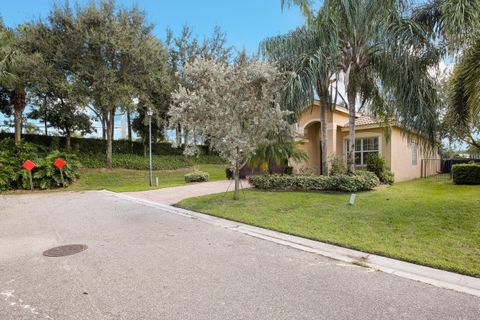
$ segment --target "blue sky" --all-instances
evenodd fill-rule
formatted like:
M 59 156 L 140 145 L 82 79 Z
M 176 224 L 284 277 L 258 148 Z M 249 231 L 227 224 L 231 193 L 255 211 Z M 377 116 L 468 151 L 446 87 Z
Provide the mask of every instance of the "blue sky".
M 184 24 L 189 24 L 192 28 L 195 36 L 200 39 L 211 34 L 217 24 L 227 34 L 228 44 L 239 50 L 246 49 L 249 54 L 257 53 L 259 43 L 265 38 L 285 33 L 303 24 L 303 19 L 298 9 L 293 7 L 282 10 L 281 5 L 281 0 L 150 0 L 117 0 L 118 5 L 128 7 L 136 5 L 146 13 L 147 21 L 155 25 L 154 32 L 159 39 L 164 40 L 167 28 L 172 29 L 175 34 L 179 34 Z M 47 17 L 52 7 L 53 0 L 21 0 L 11 1 L 3 0 L 0 9 L 0 15 L 6 25 L 13 28 L 24 22 Z M 117 116 L 116 127 L 120 129 L 121 119 Z M 79 4 L 88 3 L 92 0 L 77 0 Z M 121 130 L 116 130 L 116 138 L 121 136 Z M 3 115 L 0 113 L 0 125 L 3 124 Z M 62 5 L 65 0 L 60 0 L 55 2 Z M 94 123 L 95 127 L 100 128 L 99 123 Z M 95 135 L 102 134 L 99 129 Z M 29 120 L 32 124 L 36 121 Z
M 218 25 L 226 32 L 230 44 L 239 49 L 246 48 L 249 53 L 256 53 L 259 42 L 267 37 L 285 33 L 302 24 L 303 19 L 297 8 L 286 8 L 282 10 L 279 0 L 147 0 L 117 0 L 118 4 L 129 7 L 135 5 L 146 12 L 148 21 L 155 25 L 154 33 L 162 40 L 165 35 L 165 31 L 168 26 L 175 32 L 179 32 L 185 23 L 189 24 L 199 38 L 211 34 L 214 26 Z M 3 0 L 0 10 L 0 14 L 3 18 L 6 25 L 13 27 L 23 22 L 42 17 L 46 17 L 51 9 L 52 0 L 25 0 L 7 1 Z M 91 2 L 88 0 L 78 0 L 79 4 Z M 62 0 L 57 3 L 63 4 Z

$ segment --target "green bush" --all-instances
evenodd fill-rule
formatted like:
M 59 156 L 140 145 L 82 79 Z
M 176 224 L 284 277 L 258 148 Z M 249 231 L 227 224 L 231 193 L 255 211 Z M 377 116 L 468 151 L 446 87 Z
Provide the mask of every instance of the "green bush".
M 23 142 L 17 146 L 11 139 L 0 140 L 0 191 L 5 191 L 5 190 L 21 188 L 23 184 L 23 177 L 22 172 L 26 171 L 22 168 L 22 164 L 27 160 L 31 160 L 36 163 L 40 157 L 41 152 L 39 150 L 37 146 L 27 142 Z
M 368 156 L 367 161 L 367 170 L 374 173 L 379 179 L 381 183 L 388 184 L 393 184 L 394 182 L 394 174 L 387 167 L 386 161 L 382 157 L 377 154 L 372 154 Z
M 76 153 L 104 154 L 106 150 L 106 141 L 99 138 L 82 138 L 72 137 L 71 140 L 72 151 Z M 31 134 L 23 134 L 22 137 L 23 141 L 29 142 L 38 145 L 47 150 L 65 150 L 66 146 L 66 138 L 59 136 L 50 136 Z M 113 154 L 129 154 L 144 155 L 147 149 L 141 141 L 113 140 Z M 183 155 L 183 148 L 174 148 L 169 142 L 161 142 L 159 143 L 152 143 L 152 154 L 159 155 Z M 211 154 L 207 146 L 199 146 L 201 154 Z M 0 139 L 5 138 L 13 139 L 13 133 L 0 133 Z
M 196 171 L 191 173 L 185 174 L 184 179 L 185 177 L 185 182 L 189 183 L 192 182 L 207 182 L 209 178 L 209 174 L 206 172 L 198 171 Z
M 381 172 L 378 177 L 381 182 L 385 184 L 393 185 L 394 181 L 394 173 L 388 170 L 385 170 Z
M 335 156 L 331 158 L 330 163 L 330 175 L 335 176 L 333 175 L 346 174 L 347 170 L 346 168 L 346 164 L 343 158 L 338 156 Z
M 58 158 L 63 158 L 66 162 L 66 166 L 63 168 L 64 172 L 65 185 L 69 185 L 78 178 L 78 171 L 80 164 L 74 154 L 70 154 L 57 151 L 53 151 L 47 154 L 40 147 L 27 142 L 23 142 L 19 145 L 15 145 L 11 139 L 5 139 L 0 141 L 0 191 L 15 189 L 30 189 L 29 173 L 21 167 L 25 160 L 30 160 L 34 162 L 36 166 L 32 171 L 32 181 L 35 188 L 47 189 L 61 186 L 61 178 L 59 170 L 54 167 L 53 162 Z
M 47 155 L 45 159 L 40 160 L 33 172 L 32 170 L 34 187 L 42 189 L 50 189 L 60 187 L 62 187 L 62 182 L 60 170 L 53 165 L 54 161 L 59 158 L 65 161 L 66 165 L 62 168 L 63 172 L 65 187 L 70 185 L 79 178 L 79 170 L 81 166 L 76 155 L 58 151 L 52 151 Z M 24 183 L 23 188 L 28 188 L 29 186 Z
M 457 164 L 452 166 L 452 174 L 453 180 L 455 184 L 476 185 L 480 184 L 480 164 Z
M 210 155 L 191 156 L 185 159 L 183 155 L 156 155 L 152 157 L 152 164 L 153 170 L 171 170 L 188 167 L 198 164 L 221 164 L 225 162 L 218 156 Z M 118 168 L 142 170 L 149 170 L 149 158 L 144 156 L 129 154 L 113 154 L 112 164 L 113 168 Z M 92 168 L 104 168 L 106 160 L 104 154 L 82 154 L 77 155 L 83 167 Z
M 379 184 L 379 180 L 374 173 L 364 171 L 360 171 L 353 175 L 340 174 L 333 176 L 292 175 L 260 175 L 250 177 L 249 182 L 256 188 L 266 190 L 286 190 L 309 191 L 334 191 L 353 192 L 371 190 Z

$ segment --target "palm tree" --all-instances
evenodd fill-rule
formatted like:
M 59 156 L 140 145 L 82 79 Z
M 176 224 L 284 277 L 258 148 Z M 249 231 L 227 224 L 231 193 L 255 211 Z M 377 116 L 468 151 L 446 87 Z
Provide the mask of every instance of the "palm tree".
M 248 165 L 253 168 L 258 167 L 266 167 L 269 173 L 272 173 L 271 167 L 273 163 L 282 166 L 288 166 L 288 160 L 301 161 L 308 159 L 307 155 L 303 150 L 299 148 L 300 142 L 294 141 L 290 134 L 284 133 L 279 134 L 271 132 L 268 137 L 269 142 L 260 146 L 256 151 L 254 156 L 248 161 Z
M 480 131 L 480 41 L 480 37 L 476 37 L 455 66 L 451 77 L 449 83 L 446 119 L 449 119 L 454 131 L 458 137 L 464 137 L 464 141 L 476 147 L 480 148 L 480 139 L 474 135 L 475 130 Z
M 328 163 L 326 111 L 333 109 L 336 103 L 334 97 L 339 97 L 331 92 L 332 84 L 339 77 L 335 77 L 336 67 L 336 33 L 331 21 L 325 20 L 320 23 L 322 17 L 318 17 L 316 25 L 309 28 L 303 26 L 285 35 L 269 38 L 261 43 L 261 52 L 266 58 L 277 62 L 282 68 L 287 70 L 289 75 L 285 83 L 282 94 L 283 105 L 297 116 L 303 111 L 307 105 L 311 105 L 317 95 L 320 100 L 321 159 L 320 174 L 328 175 Z
M 408 17 L 408 0 L 325 0 L 317 15 L 313 15 L 307 4 L 309 0 L 293 0 L 288 3 L 298 5 L 307 17 L 308 27 L 322 26 L 329 20 L 334 27 L 337 35 L 336 50 L 331 59 L 339 62 L 337 72 L 341 72 L 345 88 L 349 113 L 349 139 L 347 159 L 349 173 L 354 172 L 355 128 L 355 120 L 357 108 L 366 106 L 375 115 L 383 117 L 387 120 L 394 118 L 409 132 L 415 132 L 429 138 L 433 145 L 436 138 L 436 128 L 437 122 L 435 82 L 428 73 L 428 68 L 437 63 L 439 57 L 430 41 L 429 34 L 418 24 Z
M 15 65 L 16 61 L 15 52 L 11 50 L 11 46 L 14 41 L 13 33 L 4 27 L 0 20 L 0 83 L 11 83 L 16 80 L 16 76 L 10 72 Z
M 480 35 L 477 30 L 480 26 L 480 0 L 432 0 L 419 8 L 414 13 L 415 19 L 425 27 L 442 47 L 446 48 L 445 54 L 454 56 L 457 61 L 448 84 L 447 111 L 445 118 L 456 135 L 465 139 L 468 144 L 479 145 L 472 131 L 480 129 Z
M 480 23 L 480 0 L 429 0 L 428 2 L 416 8 L 413 13 L 413 17 L 415 21 L 423 25 L 433 38 L 439 42 L 441 46 L 445 46 L 447 49 L 446 54 L 457 54 L 465 49 L 473 38 L 479 35 L 477 31 Z
M 29 83 L 29 77 L 33 68 L 39 63 L 38 55 L 24 52 L 21 46 L 21 42 L 23 35 L 23 27 L 22 26 L 16 31 L 0 26 L 1 49 L 0 50 L 0 83 L 1 99 L 0 103 L 2 111 L 11 115 L 11 106 L 13 106 L 14 121 L 15 129 L 15 143 L 21 143 L 22 121 L 23 112 L 26 106 L 26 88 Z

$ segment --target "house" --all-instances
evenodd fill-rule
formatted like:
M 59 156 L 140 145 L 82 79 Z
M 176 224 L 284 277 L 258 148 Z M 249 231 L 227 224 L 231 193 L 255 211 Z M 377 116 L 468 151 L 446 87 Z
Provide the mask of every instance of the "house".
M 381 122 L 370 116 L 358 113 L 356 119 L 355 137 L 356 137 L 355 165 L 357 169 L 365 168 L 368 155 L 374 153 L 381 155 L 386 161 L 387 165 L 394 174 L 396 181 L 404 181 L 422 177 L 422 159 L 440 159 L 438 148 L 426 148 L 422 136 L 408 135 L 398 126 L 394 124 L 387 129 Z M 295 172 L 307 172 L 320 174 L 321 160 L 320 106 L 318 102 L 306 108 L 300 116 L 297 122 L 297 140 L 302 141 L 301 148 L 308 154 L 308 161 L 292 164 Z M 336 106 L 333 111 L 327 110 L 327 149 L 329 164 L 333 157 L 337 156 L 346 160 L 349 128 L 348 129 L 348 110 L 341 106 Z M 433 170 L 428 172 L 437 172 Z

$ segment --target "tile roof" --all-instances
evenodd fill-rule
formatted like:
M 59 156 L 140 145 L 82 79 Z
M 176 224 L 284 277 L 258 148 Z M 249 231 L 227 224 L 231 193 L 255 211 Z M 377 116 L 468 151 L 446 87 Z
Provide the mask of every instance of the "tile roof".
M 381 121 L 371 116 L 363 114 L 357 115 L 355 125 L 356 126 L 360 126 L 377 124 L 381 123 Z M 348 127 L 349 125 L 348 121 L 343 127 Z

